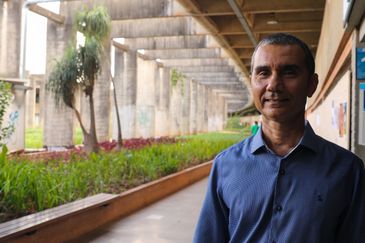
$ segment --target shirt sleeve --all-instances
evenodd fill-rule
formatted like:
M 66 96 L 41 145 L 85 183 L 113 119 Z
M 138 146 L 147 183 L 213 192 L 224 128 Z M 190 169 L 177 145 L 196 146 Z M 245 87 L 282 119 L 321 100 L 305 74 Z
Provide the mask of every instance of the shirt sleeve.
M 222 199 L 219 193 L 218 185 L 219 177 L 216 160 L 213 164 L 213 166 L 208 182 L 208 186 L 206 196 L 201 210 L 200 215 L 195 232 L 193 243 L 224 243 L 229 241 L 228 224 L 228 209 L 224 204 Z
M 363 164 L 360 159 L 357 169 L 354 174 L 354 180 L 352 198 L 351 203 L 348 209 L 343 221 L 340 226 L 336 240 L 337 243 L 356 243 L 365 242 L 365 173 Z

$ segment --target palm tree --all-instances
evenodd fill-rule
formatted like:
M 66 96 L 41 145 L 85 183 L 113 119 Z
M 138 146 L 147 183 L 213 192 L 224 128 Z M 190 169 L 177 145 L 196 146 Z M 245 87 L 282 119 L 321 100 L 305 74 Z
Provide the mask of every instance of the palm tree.
M 85 41 L 83 45 L 77 47 L 73 44 L 68 47 L 63 57 L 59 60 L 51 71 L 47 85 L 47 89 L 52 92 L 58 105 L 61 100 L 69 107 L 73 109 L 79 122 L 83 133 L 85 150 L 89 152 L 98 152 L 99 148 L 96 134 L 95 117 L 93 94 L 95 82 L 101 66 L 101 56 L 103 53 L 103 47 L 104 41 L 108 40 L 111 23 L 107 10 L 103 7 L 99 6 L 89 11 L 85 9 L 77 14 L 74 24 L 74 28 L 85 36 Z M 75 106 L 75 96 L 80 89 L 88 99 L 90 112 L 90 129 L 88 132 L 82 122 L 80 113 Z M 120 131 L 119 113 L 117 113 L 118 125 Z M 121 144 L 121 131 L 119 144 Z M 114 80 L 111 78 L 114 86 Z M 115 91 L 114 98 L 116 100 Z

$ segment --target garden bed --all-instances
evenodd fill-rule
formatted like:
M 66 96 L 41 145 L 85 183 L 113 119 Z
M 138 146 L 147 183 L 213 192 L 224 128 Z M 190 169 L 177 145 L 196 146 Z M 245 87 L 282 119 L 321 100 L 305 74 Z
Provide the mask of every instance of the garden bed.
M 132 149 L 125 149 L 119 153 L 104 149 L 98 154 L 87 155 L 73 151 L 58 157 L 59 153 L 44 154 L 38 158 L 22 154 L 12 156 L 4 161 L 0 161 L 0 209 L 0 223 L 5 221 L 54 207 L 99 193 L 109 193 L 118 194 L 127 190 L 152 181 L 212 159 L 218 153 L 225 148 L 238 141 L 241 137 L 230 134 L 224 134 L 218 139 L 213 138 L 205 139 L 201 137 L 194 138 L 190 137 L 165 144 L 148 144 Z

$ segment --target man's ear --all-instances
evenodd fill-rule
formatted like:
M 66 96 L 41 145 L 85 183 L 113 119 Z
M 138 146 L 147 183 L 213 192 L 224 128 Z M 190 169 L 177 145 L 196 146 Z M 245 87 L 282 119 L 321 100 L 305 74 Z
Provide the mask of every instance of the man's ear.
M 309 80 L 308 84 L 307 95 L 308 97 L 312 97 L 312 96 L 316 90 L 317 89 L 318 81 L 319 83 L 318 79 L 318 75 L 315 73 L 314 73 Z

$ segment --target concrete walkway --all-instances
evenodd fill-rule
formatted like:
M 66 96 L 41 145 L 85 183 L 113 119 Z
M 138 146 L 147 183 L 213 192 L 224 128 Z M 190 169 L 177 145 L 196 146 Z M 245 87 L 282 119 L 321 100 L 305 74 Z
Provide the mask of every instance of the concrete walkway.
M 207 179 L 203 179 L 187 188 L 180 191 L 133 214 L 112 224 L 102 227 L 91 233 L 71 242 L 98 242 L 109 243 L 113 242 L 118 243 L 185 243 L 192 242 L 193 234 L 204 196 L 206 191 Z

